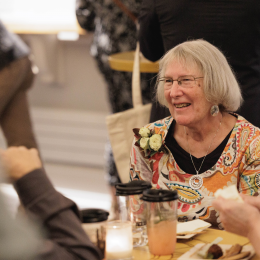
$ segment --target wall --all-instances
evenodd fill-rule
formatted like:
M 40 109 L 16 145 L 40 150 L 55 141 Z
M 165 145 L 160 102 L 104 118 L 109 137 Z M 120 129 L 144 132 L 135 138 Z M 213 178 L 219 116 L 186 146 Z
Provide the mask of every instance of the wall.
M 109 114 L 109 106 L 107 100 L 107 92 L 105 83 L 97 68 L 94 58 L 90 56 L 89 51 L 92 39 L 92 33 L 85 35 L 81 35 L 77 41 L 62 41 L 58 40 L 56 35 L 27 35 L 22 38 L 29 44 L 32 49 L 36 64 L 39 68 L 39 73 L 36 78 L 34 86 L 30 93 L 30 101 L 33 106 L 38 106 L 52 108 L 77 109 L 87 111 L 93 111 Z

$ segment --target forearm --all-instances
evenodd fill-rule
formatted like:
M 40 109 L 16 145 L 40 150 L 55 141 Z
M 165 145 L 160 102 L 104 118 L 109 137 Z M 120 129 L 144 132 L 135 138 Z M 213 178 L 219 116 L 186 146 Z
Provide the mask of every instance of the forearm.
M 74 202 L 66 198 L 56 191 L 42 169 L 38 169 L 29 173 L 20 179 L 15 183 L 15 187 L 22 203 L 27 211 L 36 217 L 47 231 L 48 239 L 42 251 L 40 252 L 44 259 L 52 260 L 60 259 L 64 260 L 81 259 L 102 259 L 99 251 L 90 241 L 81 227 L 77 208 Z

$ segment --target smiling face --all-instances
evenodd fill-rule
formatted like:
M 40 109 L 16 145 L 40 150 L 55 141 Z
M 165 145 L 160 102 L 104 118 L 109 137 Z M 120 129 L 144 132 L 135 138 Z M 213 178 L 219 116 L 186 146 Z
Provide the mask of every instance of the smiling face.
M 212 104 L 206 100 L 203 90 L 203 79 L 198 79 L 192 83 L 192 87 L 188 88 L 183 87 L 178 85 L 176 81 L 173 82 L 172 86 L 164 89 L 164 94 L 168 104 L 170 112 L 177 124 L 189 127 L 195 127 L 200 125 L 204 123 L 208 123 L 211 116 L 210 111 Z M 190 75 L 195 77 L 203 77 L 203 75 L 196 65 L 188 67 L 182 65 L 180 62 L 173 62 L 168 65 L 165 71 L 165 76 L 173 79 L 177 79 L 182 76 Z

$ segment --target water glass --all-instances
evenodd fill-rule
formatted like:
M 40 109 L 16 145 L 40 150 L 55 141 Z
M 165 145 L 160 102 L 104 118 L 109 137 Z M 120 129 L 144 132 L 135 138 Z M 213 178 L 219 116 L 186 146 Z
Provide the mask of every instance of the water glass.
M 120 220 L 125 221 L 131 221 L 132 225 L 133 237 L 133 246 L 136 247 L 146 245 L 148 240 L 147 241 L 146 220 L 146 204 L 140 198 L 142 195 L 143 191 L 149 189 L 152 185 L 148 182 L 143 181 L 139 180 L 135 180 L 126 184 L 120 184 L 116 185 L 116 194 L 118 199 Z

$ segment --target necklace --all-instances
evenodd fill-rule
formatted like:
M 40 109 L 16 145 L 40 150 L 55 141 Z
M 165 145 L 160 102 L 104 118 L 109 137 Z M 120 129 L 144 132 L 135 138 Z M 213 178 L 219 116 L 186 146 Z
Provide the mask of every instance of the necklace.
M 192 189 L 197 190 L 201 188 L 203 184 L 203 180 L 201 176 L 199 176 L 199 172 L 209 151 L 210 148 L 219 130 L 222 122 L 222 117 L 218 128 L 208 148 L 206 153 L 198 170 L 197 170 L 193 161 L 192 156 L 190 152 L 190 146 L 189 148 L 188 138 L 186 139 L 187 141 L 188 148 L 190 157 L 194 168 L 196 172 L 196 175 L 192 176 L 189 181 L 189 184 Z M 187 135 L 186 130 L 186 129 L 184 126 L 185 136 Z

